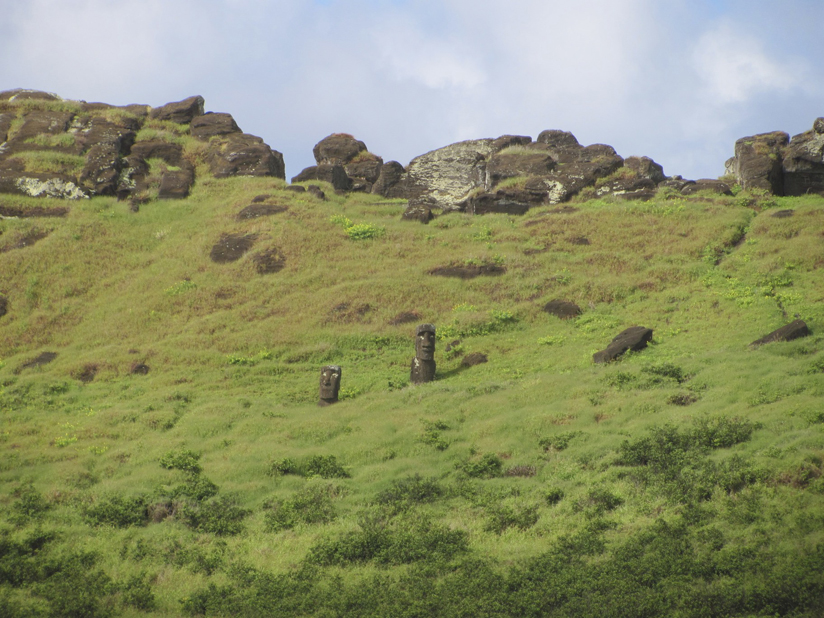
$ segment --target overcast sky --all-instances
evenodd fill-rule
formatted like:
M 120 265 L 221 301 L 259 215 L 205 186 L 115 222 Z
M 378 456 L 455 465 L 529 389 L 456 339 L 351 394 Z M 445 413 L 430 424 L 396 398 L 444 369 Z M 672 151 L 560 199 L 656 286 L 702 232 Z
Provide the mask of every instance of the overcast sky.
M 736 138 L 778 129 L 794 134 L 810 129 L 815 118 L 824 115 L 824 0 L 309 0 L 0 0 L 0 90 L 21 87 L 52 91 L 66 98 L 121 104 L 144 103 L 156 106 L 200 93 L 209 111 L 230 112 L 244 131 L 260 136 L 285 156 L 288 178 L 313 162 L 312 145 L 332 132 L 348 132 L 363 140 L 374 154 L 406 164 L 415 156 L 456 141 L 507 134 L 537 135 L 544 129 L 571 130 L 582 144 L 607 143 L 623 156 L 648 155 L 664 166 L 665 173 L 694 178 L 720 176 Z

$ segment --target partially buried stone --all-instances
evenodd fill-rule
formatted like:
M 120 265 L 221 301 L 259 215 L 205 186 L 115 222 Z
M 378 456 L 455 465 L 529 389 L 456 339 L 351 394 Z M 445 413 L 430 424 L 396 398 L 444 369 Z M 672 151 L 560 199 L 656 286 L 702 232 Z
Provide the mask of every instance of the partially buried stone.
M 328 365 L 323 367 L 321 371 L 319 393 L 319 406 L 327 406 L 337 402 L 339 393 L 341 378 L 341 367 L 336 365 Z
M 434 359 L 436 330 L 432 324 L 421 324 L 416 329 L 416 336 L 415 341 L 416 351 L 416 355 L 411 364 L 410 381 L 414 384 L 419 384 L 429 382 L 434 379 L 436 368 L 436 364 Z
M 613 361 L 628 351 L 638 351 L 643 350 L 652 339 L 653 333 L 652 329 L 646 328 L 642 326 L 634 326 L 623 331 L 613 339 L 606 349 L 598 352 L 593 355 L 593 361 L 596 363 L 603 363 Z
M 789 341 L 809 335 L 809 329 L 805 322 L 801 318 L 790 323 L 751 343 L 750 346 L 757 346 L 772 342 Z

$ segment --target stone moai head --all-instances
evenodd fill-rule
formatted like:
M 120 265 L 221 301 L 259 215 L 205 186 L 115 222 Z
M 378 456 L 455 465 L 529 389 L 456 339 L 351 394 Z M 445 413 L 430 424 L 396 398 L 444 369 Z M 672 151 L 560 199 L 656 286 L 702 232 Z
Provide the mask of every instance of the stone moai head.
M 431 324 L 421 324 L 416 329 L 416 337 L 415 341 L 416 349 L 416 358 L 428 361 L 434 360 L 436 334 L 435 327 Z
M 323 367 L 321 371 L 319 393 L 319 405 L 328 405 L 338 401 L 338 397 L 341 379 L 341 367 L 336 365 L 328 365 Z

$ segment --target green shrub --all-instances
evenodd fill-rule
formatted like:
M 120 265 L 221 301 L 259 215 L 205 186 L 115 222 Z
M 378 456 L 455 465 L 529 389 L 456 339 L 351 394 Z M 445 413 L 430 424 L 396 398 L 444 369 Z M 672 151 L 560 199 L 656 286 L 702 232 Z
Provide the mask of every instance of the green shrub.
M 180 470 L 194 474 L 199 474 L 202 469 L 199 463 L 201 455 L 194 451 L 186 449 L 176 449 L 178 450 L 169 451 L 160 458 L 160 464 L 163 468 Z
M 331 484 L 322 485 L 316 484 L 307 486 L 298 492 L 290 499 L 283 502 L 269 503 L 265 504 L 266 512 L 264 517 L 266 532 L 275 532 L 292 528 L 299 523 L 312 524 L 323 524 L 332 522 L 337 515 L 332 500 L 339 494 L 339 489 Z
M 127 497 L 114 495 L 99 500 L 85 509 L 85 518 L 94 525 L 110 525 L 115 527 L 124 528 L 134 526 L 144 526 L 148 520 L 148 500 L 142 495 Z
M 578 431 L 571 431 L 569 432 L 564 432 L 551 436 L 540 438 L 538 442 L 540 447 L 545 451 L 555 450 L 560 451 L 565 450 L 568 446 L 571 440 L 572 440 L 582 433 Z
M 181 516 L 188 526 L 198 531 L 222 536 L 239 534 L 243 529 L 243 520 L 250 512 L 240 507 L 235 500 L 224 496 L 211 499 L 201 503 L 188 503 L 183 505 L 181 509 Z
M 611 511 L 622 505 L 624 501 L 623 499 L 604 488 L 594 488 L 588 492 L 586 496 L 576 502 L 573 508 L 574 511 L 584 511 L 591 516 L 598 516 Z
M 123 597 L 123 603 L 142 611 L 153 611 L 156 607 L 156 600 L 151 588 L 149 577 L 145 574 L 131 576 L 126 582 L 120 585 Z
M 487 531 L 501 535 L 507 528 L 514 527 L 520 530 L 527 530 L 537 523 L 539 516 L 537 506 L 522 506 L 512 507 L 504 505 L 496 505 L 487 510 L 488 520 L 483 528 Z
M 316 455 L 309 458 L 303 468 L 305 476 L 318 476 L 325 479 L 340 478 L 350 478 L 349 474 L 337 460 L 335 456 L 331 455 L 327 456 L 320 455 Z
M 474 461 L 470 460 L 462 463 L 457 464 L 457 467 L 464 472 L 467 476 L 475 478 L 491 478 L 500 476 L 502 469 L 502 460 L 496 454 L 486 453 L 478 460 Z
M 268 476 L 282 476 L 288 474 L 298 474 L 298 467 L 295 461 L 290 458 L 286 458 L 270 462 L 267 472 Z
M 560 502 L 565 496 L 565 492 L 563 490 L 556 488 L 552 488 L 547 491 L 545 495 L 545 499 L 547 503 L 551 506 L 553 506 Z
M 217 495 L 219 489 L 217 485 L 210 480 L 199 475 L 191 475 L 184 484 L 175 487 L 170 495 L 174 498 L 189 498 L 199 502 Z
M 408 510 L 419 504 L 434 502 L 444 494 L 443 488 L 434 477 L 424 478 L 417 474 L 399 480 L 395 480 L 389 488 L 379 493 L 376 498 L 377 503 L 388 507 L 396 513 Z
M 15 492 L 17 499 L 12 506 L 13 512 L 11 520 L 19 525 L 24 525 L 33 520 L 38 520 L 42 519 L 51 506 L 48 502 L 30 483 L 22 487 Z
M 359 524 L 359 530 L 321 541 L 311 548 L 307 560 L 311 563 L 325 566 L 353 564 L 372 561 L 382 564 L 405 564 L 422 561 L 437 562 L 449 560 L 458 554 L 468 550 L 467 532 L 460 530 L 450 530 L 445 526 L 434 523 L 427 519 L 410 520 L 404 519 L 394 519 L 388 522 L 380 517 L 364 517 Z
M 379 238 L 385 234 L 385 229 L 382 227 L 367 223 L 363 223 L 359 224 L 355 224 L 347 228 L 346 232 L 350 239 L 355 240 L 365 240 Z
M 445 450 L 451 445 L 449 441 L 441 437 L 441 431 L 450 430 L 449 425 L 442 421 L 429 421 L 422 419 L 422 423 L 424 426 L 424 431 L 420 441 L 431 446 L 438 450 Z
M 655 365 L 647 366 L 643 367 L 641 371 L 653 376 L 652 383 L 659 383 L 667 381 L 674 381 L 680 384 L 688 380 L 688 376 L 684 372 L 682 368 L 676 365 L 669 363 L 663 363 Z

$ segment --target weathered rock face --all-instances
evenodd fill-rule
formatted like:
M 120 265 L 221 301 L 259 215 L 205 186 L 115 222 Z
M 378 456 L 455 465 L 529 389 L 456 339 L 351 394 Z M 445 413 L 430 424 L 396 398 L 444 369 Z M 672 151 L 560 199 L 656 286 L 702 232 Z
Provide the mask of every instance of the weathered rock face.
M 278 178 L 285 179 L 285 168 L 282 154 L 272 149 L 260 138 L 252 135 L 239 133 L 228 135 L 214 142 L 207 158 L 212 174 L 219 178 L 231 176 L 273 176 Z
M 407 193 L 406 188 L 406 171 L 402 165 L 396 161 L 391 161 L 386 163 L 381 167 L 379 176 L 373 185 L 372 189 L 372 193 L 381 195 L 387 198 L 406 198 Z
M 198 96 L 152 109 L 145 105 L 112 106 L 107 104 L 67 101 L 56 110 L 50 103 L 63 100 L 56 95 L 37 91 L 16 90 L 0 93 L 0 192 L 73 199 L 101 195 L 147 199 L 143 193 L 150 187 L 148 159 L 160 159 L 175 169 L 164 170 L 160 181 L 159 198 L 185 198 L 194 181 L 194 168 L 180 145 L 159 139 L 135 142 L 137 134 L 148 118 L 170 122 L 192 124 L 191 135 L 210 142 L 206 156 L 216 175 L 285 176 L 282 155 L 270 148 L 259 138 L 241 133 L 231 115 L 219 113 L 203 114 L 204 100 Z M 57 173 L 38 168 L 37 158 L 28 156 L 28 151 L 53 151 L 73 157 L 82 156 L 85 160 L 80 170 L 74 162 L 66 162 L 64 172 Z
M 480 139 L 461 142 L 432 151 L 413 159 L 407 168 L 406 189 L 406 197 L 411 201 L 441 208 L 446 211 L 460 210 L 460 205 L 474 188 L 485 186 L 487 160 L 494 152 L 493 139 Z
M 634 326 L 623 331 L 613 339 L 606 349 L 598 352 L 593 355 L 593 362 L 598 363 L 604 363 L 612 361 L 629 351 L 642 351 L 652 339 L 653 333 L 651 329 L 640 326 Z
M 578 305 L 570 301 L 566 301 L 557 299 L 548 302 L 542 310 L 563 320 L 571 319 L 580 315 L 582 311 Z
M 790 323 L 751 343 L 751 346 L 759 346 L 767 343 L 783 341 L 790 341 L 802 337 L 809 336 L 809 330 L 807 324 L 802 320 L 798 319 Z
M 701 179 L 689 182 L 682 187 L 681 193 L 685 195 L 692 195 L 701 191 L 707 191 L 718 194 L 725 195 L 732 195 L 731 187 L 721 180 L 709 179 Z
M 188 124 L 197 116 L 203 115 L 205 102 L 202 96 L 192 96 L 182 101 L 169 103 L 160 107 L 152 109 L 149 116 L 153 119 L 175 122 L 181 124 Z
M 374 184 L 379 178 L 383 165 L 383 161 L 380 157 L 364 151 L 366 154 L 360 154 L 352 161 L 344 165 L 345 172 L 353 181 L 360 180 L 368 184 L 368 192 L 370 192 Z
M 784 154 L 783 165 L 785 194 L 791 196 L 812 193 L 824 195 L 824 118 L 818 118 L 814 124 L 813 130 L 794 136 Z
M 536 150 L 530 150 L 523 146 L 516 146 L 491 155 L 486 171 L 487 175 L 485 185 L 489 188 L 494 187 L 502 181 L 511 178 L 526 176 L 546 176 L 556 168 L 556 162 L 546 151 Z
M 765 190 L 777 195 L 783 195 L 784 189 L 782 163 L 782 152 L 789 142 L 789 135 L 783 132 L 774 132 L 741 138 L 735 142 L 735 154 L 730 171 L 735 175 L 741 187 L 748 190 L 755 189 Z
M 235 133 L 241 133 L 241 131 L 231 114 L 225 113 L 217 113 L 209 112 L 202 115 L 197 116 L 190 122 L 190 132 L 192 136 L 199 139 L 208 140 L 212 137 L 227 135 Z

